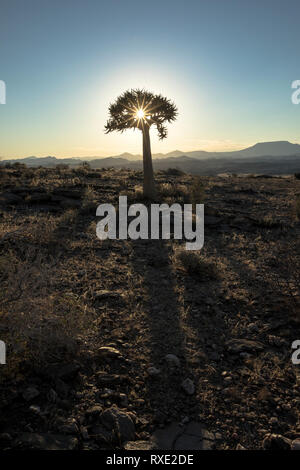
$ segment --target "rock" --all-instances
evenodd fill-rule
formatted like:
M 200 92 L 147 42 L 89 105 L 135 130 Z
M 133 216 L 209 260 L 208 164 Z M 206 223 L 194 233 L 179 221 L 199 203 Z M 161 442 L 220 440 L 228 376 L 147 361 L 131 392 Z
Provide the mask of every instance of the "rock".
M 225 383 L 229 383 L 233 381 L 231 380 L 233 380 L 231 376 L 226 376 L 225 378 L 224 376 L 224 381 Z
M 230 353 L 235 353 L 239 354 L 245 352 L 255 352 L 262 351 L 264 347 L 260 342 L 251 340 L 243 339 L 231 339 L 233 340 L 229 340 L 226 344 L 227 348 Z
M 110 446 L 115 439 L 114 432 L 110 431 L 107 430 L 103 425 L 99 424 L 96 424 L 89 428 L 89 437 L 101 444 L 110 444 Z
M 166 422 L 167 417 L 165 413 L 164 413 L 160 410 L 156 410 L 153 415 L 153 421 L 156 423 L 162 424 Z
M 120 351 L 117 349 L 113 347 L 106 346 L 104 347 L 100 347 L 98 350 L 98 356 L 102 359 L 117 359 L 121 360 L 124 359 Z
M 57 399 L 57 395 L 58 396 L 56 391 L 55 390 L 51 388 L 48 392 L 47 394 L 47 398 L 49 402 L 54 403 L 56 403 Z
M 94 299 L 99 301 L 103 300 L 112 299 L 118 299 L 122 298 L 122 294 L 118 291 L 111 291 L 103 289 L 95 292 L 93 296 L 94 296 Z
M 94 419 L 98 417 L 102 412 L 103 410 L 102 406 L 98 405 L 96 405 L 91 407 L 86 410 L 85 414 L 88 419 Z
M 38 396 L 39 396 L 40 392 L 34 387 L 28 387 L 28 388 L 24 390 L 22 394 L 23 398 L 27 401 L 31 401 L 32 400 Z
M 151 438 L 151 441 L 156 449 L 165 450 L 211 450 L 214 446 L 214 435 L 206 430 L 201 423 L 195 422 L 191 422 L 184 426 L 183 426 L 178 423 L 172 423 L 163 429 L 155 431 Z
M 89 435 L 88 431 L 86 427 L 82 426 L 80 429 L 81 437 L 82 435 L 83 440 L 87 440 L 89 439 Z
M 131 451 L 136 450 L 152 450 L 156 449 L 155 444 L 156 443 L 149 441 L 145 441 L 141 440 L 139 441 L 129 441 L 124 444 L 124 449 L 127 450 Z
M 160 370 L 160 369 L 153 367 L 149 367 L 147 370 L 149 376 L 153 376 L 154 377 L 159 375 L 161 371 Z
M 271 417 L 269 421 L 269 422 L 271 425 L 275 425 L 278 424 L 278 418 L 276 417 Z
M 74 418 L 71 418 L 67 420 L 67 422 L 60 427 L 60 432 L 63 434 L 74 434 L 78 433 L 78 427 L 76 422 Z
M 184 390 L 187 395 L 193 395 L 195 391 L 195 386 L 192 380 L 188 378 L 184 380 L 181 385 L 182 389 Z
M 134 440 L 135 434 L 135 426 L 129 414 L 123 411 L 122 411 L 115 407 L 111 407 L 103 412 L 100 416 L 100 421 L 105 427 L 107 430 L 114 431 L 115 435 L 119 438 L 121 442 Z
M 236 450 L 243 451 L 247 449 L 239 443 L 238 443 L 236 447 Z
M 128 376 L 124 375 L 115 374 L 111 374 L 100 371 L 96 375 L 97 381 L 99 385 L 108 385 L 119 384 L 123 382 L 128 382 L 129 378 Z M 123 356 L 117 355 L 116 358 L 120 358 Z
M 31 405 L 29 408 L 29 410 L 33 412 L 33 413 L 37 415 L 41 415 L 41 408 L 39 406 L 35 405 Z
M 167 354 L 165 357 L 165 359 L 168 365 L 172 367 L 179 367 L 180 365 L 180 361 L 179 359 L 176 355 L 172 354 Z
M 290 450 L 291 448 L 291 440 L 281 435 L 277 434 L 267 434 L 264 438 L 262 445 L 264 450 Z
M 73 450 L 77 449 L 78 445 L 78 440 L 74 437 L 57 434 L 47 434 L 27 433 L 23 433 L 16 439 L 14 444 L 16 447 L 35 450 Z
M 151 439 L 154 443 L 157 449 L 164 450 L 173 449 L 173 446 L 176 440 L 183 432 L 184 428 L 178 423 L 172 423 L 163 429 L 155 431 Z
M 126 394 L 122 393 L 121 394 L 120 392 L 119 397 L 120 406 L 125 407 L 129 406 L 128 405 L 128 398 Z
M 291 450 L 298 450 L 299 452 L 300 448 L 300 439 L 295 439 L 297 440 L 293 440 L 291 444 Z

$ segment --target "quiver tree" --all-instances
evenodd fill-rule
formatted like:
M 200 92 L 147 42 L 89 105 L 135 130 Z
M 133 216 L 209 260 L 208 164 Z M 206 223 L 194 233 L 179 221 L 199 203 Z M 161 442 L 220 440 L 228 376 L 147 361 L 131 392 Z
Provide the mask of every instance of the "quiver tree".
M 138 129 L 142 131 L 143 137 L 143 160 L 144 180 L 143 191 L 146 198 L 154 198 L 155 194 L 155 189 L 152 160 L 150 140 L 150 128 L 152 125 L 156 126 L 160 140 L 167 138 L 167 130 L 165 123 L 175 121 L 177 114 L 177 108 L 170 100 L 160 95 L 155 95 L 148 91 L 137 89 L 133 89 L 125 92 L 116 99 L 116 101 L 109 106 L 109 118 L 106 124 L 105 129 L 106 133 L 114 131 L 122 132 L 128 129 Z

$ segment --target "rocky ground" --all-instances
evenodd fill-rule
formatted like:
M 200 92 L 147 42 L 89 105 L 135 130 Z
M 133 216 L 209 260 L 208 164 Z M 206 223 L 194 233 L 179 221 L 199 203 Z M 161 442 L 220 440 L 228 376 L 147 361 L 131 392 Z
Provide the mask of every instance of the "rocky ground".
M 131 202 L 140 201 L 141 171 L 79 168 L 75 170 L 10 168 L 0 170 L 0 283 L 0 339 L 7 343 L 7 365 L 0 365 L 0 448 L 5 449 L 151 449 L 228 449 L 299 448 L 300 366 L 292 363 L 292 342 L 300 338 L 299 282 L 300 262 L 299 238 L 300 228 L 296 213 L 296 200 L 300 193 L 300 181 L 294 178 L 202 177 L 205 212 L 205 245 L 199 254 L 183 255 L 184 241 L 112 240 L 101 241 L 95 236 L 97 204 L 110 202 L 117 205 L 119 194 L 127 195 Z M 186 201 L 193 187 L 192 176 L 159 172 L 156 176 L 164 202 Z

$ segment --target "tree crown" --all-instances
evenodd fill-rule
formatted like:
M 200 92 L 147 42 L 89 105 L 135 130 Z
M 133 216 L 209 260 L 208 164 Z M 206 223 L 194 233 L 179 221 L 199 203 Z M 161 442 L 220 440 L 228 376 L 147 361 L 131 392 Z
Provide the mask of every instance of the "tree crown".
M 109 106 L 109 118 L 105 126 L 105 133 L 116 131 L 122 132 L 127 129 L 136 128 L 143 130 L 146 126 L 149 128 L 155 124 L 160 139 L 167 138 L 167 129 L 164 124 L 175 120 L 178 113 L 175 104 L 161 95 L 157 95 L 142 89 L 132 89 L 125 92 L 116 99 L 116 101 Z

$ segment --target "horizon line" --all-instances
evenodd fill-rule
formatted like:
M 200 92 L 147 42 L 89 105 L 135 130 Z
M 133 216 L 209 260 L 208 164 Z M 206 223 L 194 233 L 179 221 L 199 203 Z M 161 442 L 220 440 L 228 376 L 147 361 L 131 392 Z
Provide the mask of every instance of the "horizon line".
M 10 160 L 32 158 L 44 158 L 69 159 L 77 159 L 81 160 L 87 158 L 99 159 L 114 158 L 119 158 L 126 154 L 133 156 L 142 157 L 141 153 L 136 154 L 129 152 L 124 152 L 115 155 L 99 156 L 95 155 L 73 156 L 74 157 L 66 156 L 46 155 L 40 156 L 34 155 L 22 156 L 18 156 L 8 157 L 0 156 L 0 161 L 6 160 Z M 291 142 L 288 140 L 278 140 L 274 141 L 262 141 L 256 142 L 250 146 L 232 150 L 205 150 L 199 149 L 184 151 L 176 149 L 165 153 L 159 152 L 152 153 L 152 156 L 157 155 L 163 155 L 165 156 L 175 152 L 181 152 L 183 155 L 194 152 L 204 152 L 209 154 L 214 153 L 214 154 L 225 153 L 232 153 L 237 152 L 251 148 L 258 144 L 281 143 L 288 143 L 292 145 L 300 145 L 298 142 Z

